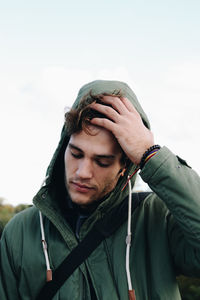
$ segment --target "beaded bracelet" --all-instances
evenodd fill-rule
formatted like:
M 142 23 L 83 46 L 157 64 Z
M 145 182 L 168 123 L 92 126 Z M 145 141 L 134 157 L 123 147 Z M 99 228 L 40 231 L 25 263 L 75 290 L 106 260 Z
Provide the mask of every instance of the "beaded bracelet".
M 158 145 L 154 145 L 150 147 L 143 155 L 139 165 L 140 169 L 142 169 L 147 161 L 155 155 L 161 147 Z

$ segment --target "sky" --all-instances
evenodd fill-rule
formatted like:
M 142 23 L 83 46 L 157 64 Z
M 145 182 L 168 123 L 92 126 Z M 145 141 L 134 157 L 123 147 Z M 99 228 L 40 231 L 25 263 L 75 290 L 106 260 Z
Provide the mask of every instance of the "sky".
M 30 204 L 41 185 L 49 163 L 58 143 L 64 118 L 64 108 L 71 106 L 81 86 L 90 81 L 97 79 L 121 80 L 127 82 L 136 94 L 150 120 L 156 143 L 164 145 L 184 159 L 200 174 L 199 147 L 200 143 L 199 115 L 200 111 L 200 33 L 200 0 L 151 0 L 132 0 L 70 1 L 64 0 L 50 1 L 0 0 L 0 167 L 0 196 L 13 205 L 24 203 Z

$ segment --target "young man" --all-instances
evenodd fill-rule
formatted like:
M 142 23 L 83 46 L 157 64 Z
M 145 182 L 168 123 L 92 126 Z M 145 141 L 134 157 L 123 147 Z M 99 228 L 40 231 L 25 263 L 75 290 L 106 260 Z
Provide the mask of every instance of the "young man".
M 155 145 L 149 122 L 136 97 L 130 88 L 124 83 L 116 81 L 94 81 L 82 87 L 71 111 L 66 114 L 66 119 L 60 142 L 48 169 L 46 183 L 34 198 L 34 206 L 15 216 L 5 228 L 1 243 L 0 300 L 16 300 L 35 299 L 46 282 L 46 268 L 53 283 L 55 271 L 62 262 L 93 228 L 107 217 L 109 227 L 104 227 L 109 231 L 118 221 L 119 212 L 127 200 L 128 190 L 127 179 L 134 184 L 136 173 L 140 168 L 140 176 L 154 191 L 132 209 L 131 231 L 133 235 L 130 256 L 126 254 L 126 243 L 128 212 L 120 226 L 104 239 L 84 261 L 64 282 L 55 294 L 53 300 L 95 300 L 116 300 L 135 299 L 139 300 L 162 299 L 181 300 L 176 281 L 176 275 L 200 276 L 200 224 L 199 220 L 200 208 L 200 178 L 183 160 L 173 154 L 168 148 Z M 47 251 L 42 249 L 42 243 L 49 246 Z M 135 292 L 127 290 L 132 290 L 131 283 Z M 130 235 L 127 241 L 129 245 Z

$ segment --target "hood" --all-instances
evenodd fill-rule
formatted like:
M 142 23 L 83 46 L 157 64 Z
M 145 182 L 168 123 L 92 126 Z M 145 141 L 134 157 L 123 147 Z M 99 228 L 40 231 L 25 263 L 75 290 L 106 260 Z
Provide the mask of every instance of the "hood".
M 100 80 L 96 80 L 85 85 L 80 89 L 77 97 L 72 107 L 75 108 L 77 107 L 81 99 L 87 94 L 91 91 L 93 95 L 94 94 L 108 93 L 110 94 L 114 92 L 115 91 L 120 91 L 124 97 L 128 98 L 138 112 L 139 112 L 146 127 L 150 129 L 150 125 L 149 121 L 138 100 L 135 94 L 127 84 L 123 82 L 119 81 Z
M 81 88 L 74 103 L 72 107 L 76 108 L 83 97 L 90 92 L 93 94 L 112 93 L 120 90 L 121 94 L 129 100 L 140 114 L 143 121 L 146 127 L 150 128 L 150 124 L 146 115 L 138 101 L 136 96 L 129 86 L 126 83 L 118 81 L 96 80 L 85 85 Z M 62 189 L 63 184 L 64 180 L 64 154 L 66 147 L 68 143 L 68 139 L 66 130 L 64 125 L 61 133 L 61 137 L 60 141 L 47 170 L 47 174 L 46 187 L 52 188 L 56 186 L 58 190 Z M 100 209 L 104 212 L 110 210 L 110 208 L 114 206 L 123 200 L 128 194 L 128 188 L 127 188 L 121 192 L 122 189 L 127 180 L 127 176 L 133 173 L 135 166 L 132 164 L 130 164 L 126 171 L 125 176 L 120 179 L 117 185 L 113 191 L 109 195 L 105 201 L 99 205 L 98 209 Z M 131 180 L 133 185 L 135 181 L 136 176 L 133 176 Z M 53 191 L 54 195 L 56 193 Z M 56 205 L 56 203 L 53 204 Z

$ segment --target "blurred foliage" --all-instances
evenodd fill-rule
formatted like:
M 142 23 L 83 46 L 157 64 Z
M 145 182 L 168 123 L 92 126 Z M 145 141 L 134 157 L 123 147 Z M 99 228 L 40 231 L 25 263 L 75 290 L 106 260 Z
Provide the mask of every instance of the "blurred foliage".
M 178 276 L 177 279 L 179 286 L 182 298 L 182 300 L 200 300 L 200 277 L 199 279 L 195 278 L 190 278 L 182 276 Z M 13 206 L 9 204 L 4 204 L 5 201 L 6 200 L 0 197 L 0 237 L 2 233 L 2 231 L 7 222 L 17 213 L 25 209 L 26 208 L 32 206 L 30 205 L 20 204 L 16 206 Z
M 3 229 L 7 222 L 17 213 L 25 209 L 26 208 L 32 206 L 30 205 L 20 204 L 16 206 L 12 206 L 11 204 L 4 204 L 5 200 L 4 198 L 0 197 L 0 236 L 1 236 Z

